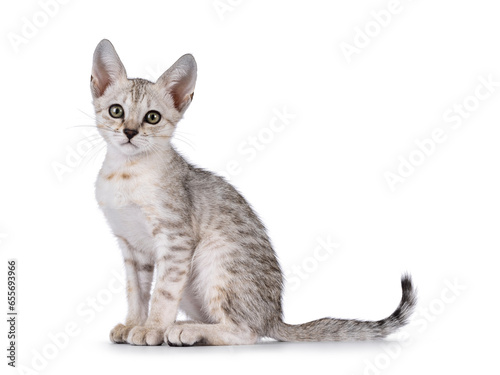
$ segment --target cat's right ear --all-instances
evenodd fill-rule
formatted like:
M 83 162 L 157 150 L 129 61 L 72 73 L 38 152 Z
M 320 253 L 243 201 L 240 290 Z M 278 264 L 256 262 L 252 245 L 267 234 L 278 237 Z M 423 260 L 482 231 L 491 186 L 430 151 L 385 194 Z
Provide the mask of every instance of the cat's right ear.
M 109 40 L 103 39 L 97 46 L 94 53 L 91 80 L 91 89 L 94 97 L 98 97 L 102 96 L 107 88 L 114 83 L 127 78 L 125 69 L 113 46 Z

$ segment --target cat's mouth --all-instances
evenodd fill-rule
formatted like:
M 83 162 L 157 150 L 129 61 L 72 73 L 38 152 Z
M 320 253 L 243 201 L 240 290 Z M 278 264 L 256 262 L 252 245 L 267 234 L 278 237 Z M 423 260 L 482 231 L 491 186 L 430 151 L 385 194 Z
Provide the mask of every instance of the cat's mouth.
M 129 140 L 128 141 L 122 142 L 120 142 L 118 147 L 120 148 L 122 152 L 128 155 L 137 153 L 139 150 L 139 146 L 133 143 Z
M 130 141 L 132 140 L 128 140 L 128 141 L 121 143 L 121 146 L 128 147 L 130 147 L 126 145 L 134 146 L 132 147 L 137 148 L 139 147 Z

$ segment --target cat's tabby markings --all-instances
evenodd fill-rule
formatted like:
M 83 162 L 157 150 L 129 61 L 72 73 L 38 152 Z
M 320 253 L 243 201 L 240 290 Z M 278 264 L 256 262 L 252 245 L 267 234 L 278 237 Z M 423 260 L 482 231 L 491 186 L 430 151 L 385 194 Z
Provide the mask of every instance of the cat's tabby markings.
M 192 345 L 198 343 L 213 345 L 253 344 L 262 336 L 284 341 L 320 341 L 381 339 L 405 324 L 415 305 L 415 295 L 409 276 L 402 276 L 403 295 L 399 306 L 392 315 L 379 321 L 363 321 L 326 318 L 299 325 L 288 325 L 282 321 L 282 273 L 264 226 L 245 199 L 228 183 L 217 175 L 189 164 L 170 144 L 177 124 L 193 99 L 197 70 L 193 55 L 184 55 L 154 83 L 141 79 L 128 79 L 125 69 L 110 42 L 103 39 L 94 52 L 91 85 L 98 130 L 107 143 L 107 153 L 96 183 L 96 196 L 123 253 L 127 278 L 128 313 L 124 324 L 118 324 L 110 333 L 111 342 L 139 345 L 158 345 L 164 342 L 174 346 Z M 184 322 L 175 321 L 179 307 L 194 321 Z M 156 268 L 156 283 L 151 295 L 152 278 Z

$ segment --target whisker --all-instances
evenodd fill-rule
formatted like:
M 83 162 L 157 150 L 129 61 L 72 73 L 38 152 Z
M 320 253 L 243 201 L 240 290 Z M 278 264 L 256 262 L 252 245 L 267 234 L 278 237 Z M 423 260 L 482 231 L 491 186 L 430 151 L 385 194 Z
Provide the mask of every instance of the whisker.
M 161 150 L 160 150 L 158 145 L 150 143 L 151 149 L 158 157 L 156 159 L 160 160 L 159 161 L 163 161 L 163 165 L 165 169 L 167 169 L 167 165 L 166 161 L 161 158 Z M 158 160 L 156 163 L 158 167 L 158 162 Z
M 181 137 L 175 136 L 174 139 L 182 142 L 189 146 L 194 152 L 195 148 L 195 147 L 193 143 L 189 140 L 185 139 Z
M 87 142 L 91 144 L 99 143 L 104 140 L 103 139 L 100 135 L 91 135 L 80 139 L 79 143 L 80 142 Z
M 84 110 L 79 109 L 80 112 L 86 116 L 94 120 L 95 120 L 95 116 L 94 115 L 90 115 L 83 111 Z
M 98 156 L 102 154 L 100 153 L 106 148 L 107 144 L 106 144 L 103 139 L 102 142 L 93 144 L 85 153 L 82 157 L 82 167 L 84 168 L 88 166 L 91 162 L 95 161 Z
M 96 125 L 72 125 L 74 126 L 70 126 L 65 129 L 69 129 L 83 127 L 89 127 L 96 128 Z

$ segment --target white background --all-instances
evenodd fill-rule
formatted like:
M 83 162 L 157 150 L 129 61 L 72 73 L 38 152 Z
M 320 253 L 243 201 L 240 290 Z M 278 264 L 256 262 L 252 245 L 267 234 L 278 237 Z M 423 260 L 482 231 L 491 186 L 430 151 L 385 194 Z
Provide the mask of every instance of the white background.
M 18 259 L 18 364 L 26 367 L 21 373 L 73 374 L 104 373 L 222 373 L 257 372 L 353 374 L 398 374 L 495 372 L 498 349 L 498 265 L 500 206 L 499 149 L 500 88 L 480 89 L 483 99 L 473 99 L 481 78 L 500 82 L 500 10 L 496 1 L 463 1 L 401 0 L 396 13 L 377 28 L 374 14 L 388 9 L 390 1 L 221 1 L 229 10 L 217 12 L 212 1 L 69 1 L 44 11 L 39 1 L 4 2 L 0 11 L 1 39 L 0 238 L 1 311 L 6 310 L 6 259 Z M 102 37 L 112 40 L 130 76 L 155 79 L 184 53 L 193 53 L 200 67 L 195 98 L 178 129 L 177 147 L 193 163 L 222 174 L 229 163 L 239 162 L 239 173 L 230 175 L 231 182 L 245 195 L 265 222 L 289 281 L 284 300 L 286 322 L 298 323 L 326 316 L 380 320 L 392 312 L 400 300 L 400 273 L 410 271 L 419 291 L 419 308 L 410 327 L 402 331 L 407 341 L 355 343 L 265 343 L 253 346 L 178 348 L 111 345 L 107 332 L 126 315 L 125 293 L 114 275 L 123 271 L 121 255 L 94 200 L 94 182 L 105 151 L 100 145 L 79 156 L 92 137 L 92 110 L 89 86 L 92 52 Z M 427 138 L 440 127 L 447 138 L 392 192 L 383 174 L 397 172 L 400 156 L 406 159 L 417 149 L 415 142 Z M 269 126 L 276 112 L 284 109 L 295 117 L 270 139 Z M 442 115 L 465 102 L 469 109 L 457 130 Z M 373 36 L 347 60 L 340 45 L 362 43 L 359 31 L 368 28 Z M 252 161 L 238 147 L 248 148 L 251 136 L 264 137 L 265 142 Z M 318 237 L 340 244 L 332 254 L 317 259 Z M 2 323 L 2 371 L 6 368 L 7 324 Z M 77 333 L 65 341 L 61 334 L 70 323 Z M 51 334 L 60 337 L 59 349 L 52 344 Z M 68 167 L 60 178 L 53 168 Z M 37 22 L 36 30 L 30 30 L 26 22 Z M 11 40 L 25 38 L 18 46 Z

